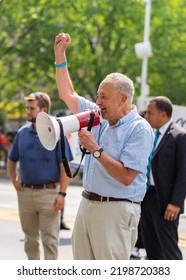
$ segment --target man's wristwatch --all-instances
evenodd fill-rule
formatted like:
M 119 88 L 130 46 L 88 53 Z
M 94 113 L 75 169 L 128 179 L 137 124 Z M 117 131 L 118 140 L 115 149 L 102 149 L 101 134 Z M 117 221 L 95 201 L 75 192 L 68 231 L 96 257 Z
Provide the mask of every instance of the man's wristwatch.
M 64 197 L 66 196 L 66 192 L 59 191 L 58 194 Z
M 101 147 L 99 150 L 95 150 L 93 153 L 93 155 L 95 158 L 99 158 L 100 157 L 102 152 L 103 152 L 103 150 Z

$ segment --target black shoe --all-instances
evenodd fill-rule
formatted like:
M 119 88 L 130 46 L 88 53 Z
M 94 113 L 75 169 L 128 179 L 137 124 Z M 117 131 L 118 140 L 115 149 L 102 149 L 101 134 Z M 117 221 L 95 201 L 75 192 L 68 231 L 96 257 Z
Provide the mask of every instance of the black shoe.
M 61 222 L 60 226 L 60 230 L 70 230 L 70 228 L 66 226 L 64 222 Z

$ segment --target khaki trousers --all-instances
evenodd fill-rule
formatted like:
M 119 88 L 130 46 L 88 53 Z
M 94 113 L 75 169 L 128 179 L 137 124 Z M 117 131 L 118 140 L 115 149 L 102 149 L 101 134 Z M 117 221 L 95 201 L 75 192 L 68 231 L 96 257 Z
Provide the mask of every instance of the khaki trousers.
M 29 260 L 40 260 L 40 243 L 39 241 L 41 236 L 41 238 L 44 251 L 44 259 L 49 260 L 53 260 L 57 259 L 58 253 L 59 231 L 59 224 L 60 214 L 53 211 L 53 204 L 58 191 L 57 189 L 45 189 L 33 190 L 28 188 L 24 188 L 22 192 L 18 192 L 18 199 L 19 213 L 22 229 L 25 235 L 25 251 Z
M 138 226 L 141 209 L 140 205 L 124 201 L 118 202 L 103 202 L 91 201 L 85 198 L 82 198 L 75 222 L 72 237 L 72 246 L 74 259 L 79 260 L 127 260 L 130 258 L 131 252 L 136 242 L 137 238 Z

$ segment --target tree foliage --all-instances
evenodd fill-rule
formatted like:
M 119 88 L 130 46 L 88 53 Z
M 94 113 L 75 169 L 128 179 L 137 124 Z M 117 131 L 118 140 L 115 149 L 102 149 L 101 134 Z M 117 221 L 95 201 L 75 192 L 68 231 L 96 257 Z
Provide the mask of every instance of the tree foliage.
M 53 45 L 55 36 L 62 31 L 70 34 L 72 39 L 71 45 L 67 52 L 68 63 L 71 75 L 76 91 L 82 95 L 89 94 L 94 100 L 98 85 L 105 75 L 111 72 L 120 72 L 124 73 L 134 80 L 136 89 L 136 97 L 140 92 L 140 85 L 135 82 L 137 76 L 141 75 L 141 61 L 135 56 L 134 45 L 138 42 L 143 41 L 145 7 L 143 0 L 71 0 L 65 1 L 49 0 L 10 0 L 0 0 L 0 14 L 1 18 L 0 27 L 0 69 L 1 73 L 0 82 L 0 107 L 1 113 L 0 118 L 4 118 L 8 110 L 12 112 L 22 110 L 23 102 L 23 96 L 35 91 L 44 91 L 50 94 L 52 101 L 52 112 L 59 110 L 65 105 L 59 99 L 55 79 Z M 151 95 L 168 95 L 175 104 L 186 105 L 186 78 L 184 74 L 186 62 L 185 52 L 186 46 L 186 9 L 185 0 L 152 0 L 150 39 L 153 51 L 153 55 L 149 60 L 148 82 Z

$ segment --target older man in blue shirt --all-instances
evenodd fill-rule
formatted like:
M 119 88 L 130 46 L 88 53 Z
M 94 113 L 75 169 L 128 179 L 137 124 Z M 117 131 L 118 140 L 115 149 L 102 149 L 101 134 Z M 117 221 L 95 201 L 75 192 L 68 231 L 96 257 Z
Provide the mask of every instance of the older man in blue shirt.
M 65 52 L 70 43 L 70 35 L 61 33 L 56 36 L 54 47 L 55 51 L 55 61 L 57 84 L 60 98 L 65 101 L 70 110 L 75 114 L 86 109 L 100 108 L 103 119 L 102 124 L 98 127 L 94 127 L 91 132 L 83 129 L 78 132 L 80 144 L 91 153 L 86 156 L 83 178 L 83 182 L 84 190 L 82 194 L 83 198 L 80 204 L 74 227 L 72 240 L 74 259 L 118 260 L 129 259 L 131 251 L 135 244 L 137 237 L 137 228 L 141 211 L 140 204 L 145 194 L 146 184 L 146 168 L 154 137 L 153 132 L 150 126 L 144 118 L 140 117 L 135 107 L 132 103 L 134 92 L 133 82 L 125 75 L 118 73 L 113 73 L 107 76 L 101 83 L 98 89 L 96 104 L 78 96 L 73 87 L 68 71 Z

